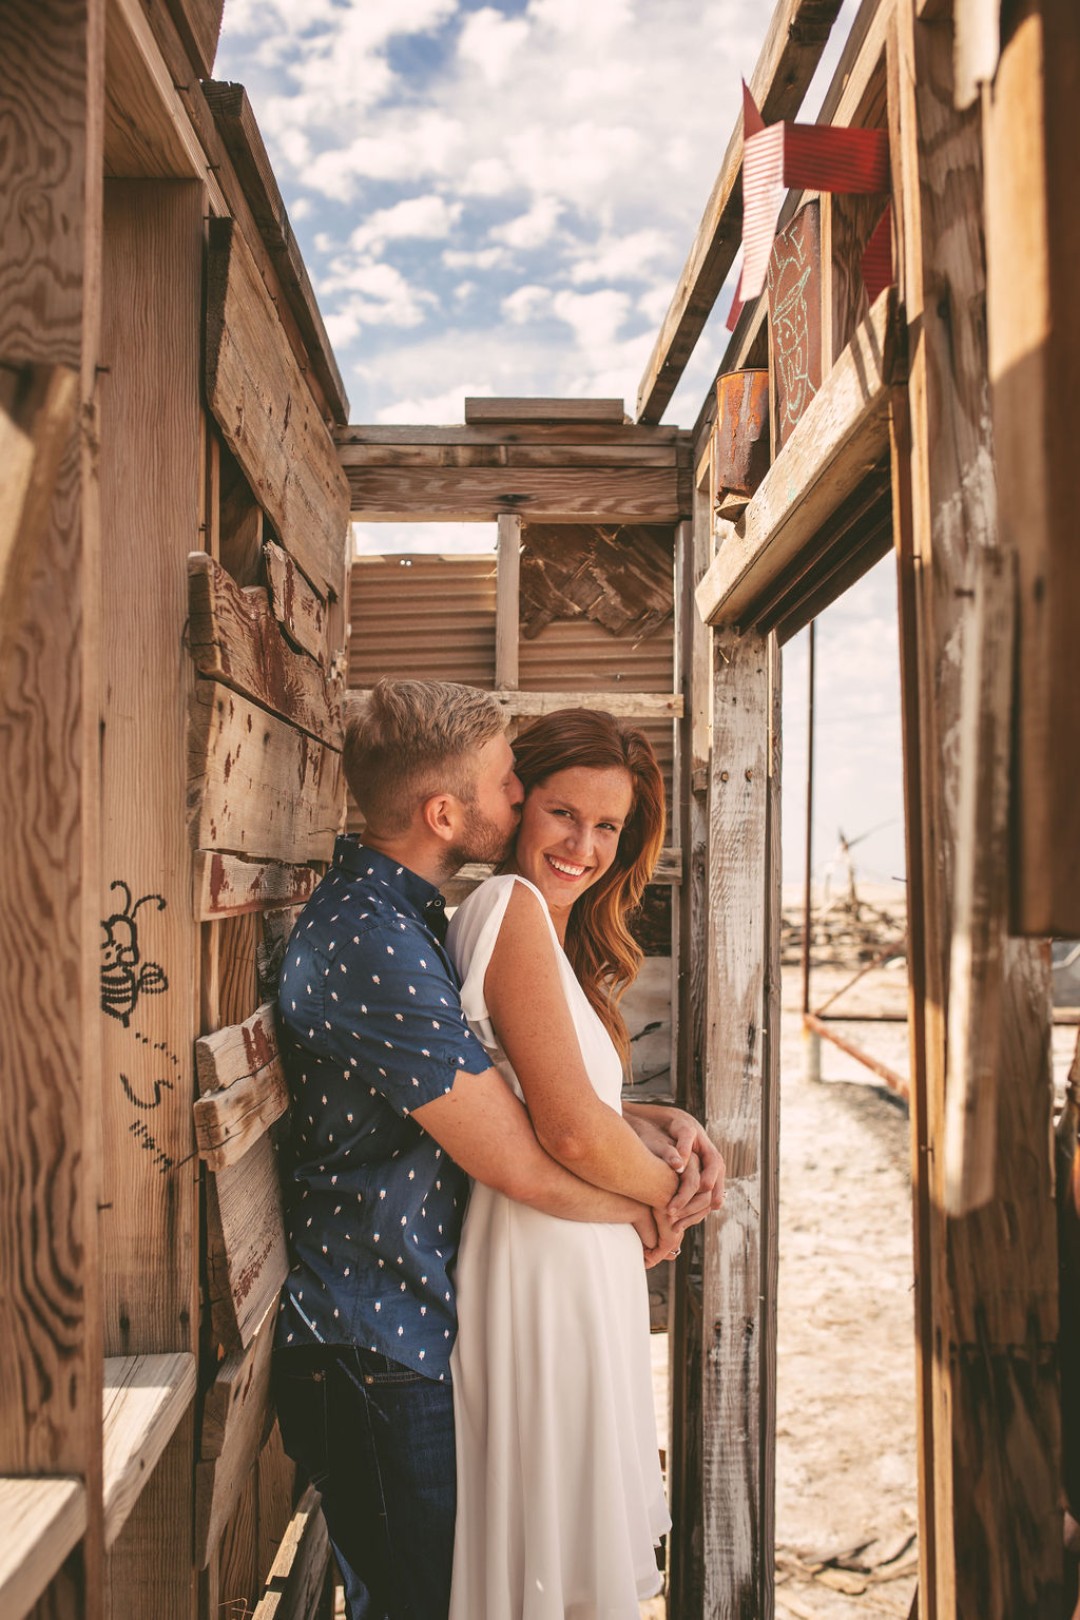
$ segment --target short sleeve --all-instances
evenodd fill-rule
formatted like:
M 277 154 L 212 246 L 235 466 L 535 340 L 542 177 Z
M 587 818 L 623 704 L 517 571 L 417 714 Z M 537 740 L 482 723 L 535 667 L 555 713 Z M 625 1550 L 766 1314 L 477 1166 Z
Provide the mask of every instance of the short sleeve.
M 499 1051 L 499 1044 L 492 1025 L 484 993 L 485 978 L 515 884 L 521 884 L 535 896 L 557 944 L 547 907 L 539 890 L 526 879 L 513 873 L 488 878 L 461 904 L 451 921 L 447 939 L 447 949 L 461 977 L 461 1003 L 465 1016 L 489 1053 Z
M 437 952 L 421 944 L 418 952 L 410 950 L 408 937 L 398 938 L 392 946 L 383 934 L 366 935 L 336 954 L 328 981 L 331 999 L 326 1004 L 329 1045 L 334 1055 L 376 1089 L 397 1112 L 406 1115 L 451 1091 L 458 1072 L 481 1073 L 490 1066 L 486 1051 L 467 1025 L 456 986 Z

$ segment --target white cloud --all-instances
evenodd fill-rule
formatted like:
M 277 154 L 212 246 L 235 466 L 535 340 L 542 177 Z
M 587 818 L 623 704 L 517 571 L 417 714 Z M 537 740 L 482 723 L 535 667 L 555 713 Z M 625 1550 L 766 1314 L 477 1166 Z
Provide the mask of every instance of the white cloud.
M 523 18 L 509 18 L 492 7 L 484 7 L 466 17 L 459 37 L 458 54 L 463 62 L 477 69 L 489 87 L 495 88 L 504 84 L 517 57 L 530 33 L 529 23 Z
M 582 350 L 595 353 L 613 344 L 631 308 L 630 298 L 621 291 L 607 289 L 599 292 L 580 294 L 565 290 L 557 293 L 552 302 L 553 313 L 571 327 Z
M 345 293 L 350 295 L 335 308 L 327 318 L 328 332 L 331 320 L 348 326 L 350 339 L 357 337 L 362 324 L 408 328 L 422 323 L 428 310 L 439 303 L 434 294 L 422 288 L 414 288 L 396 267 L 384 262 L 355 262 L 340 256 L 331 262 L 327 273 L 320 283 L 320 293 L 326 295 Z
M 493 240 L 517 249 L 533 249 L 545 246 L 553 236 L 562 211 L 562 204 L 557 198 L 550 196 L 539 197 L 527 212 L 503 224 L 493 227 L 489 234 Z
M 546 314 L 550 311 L 552 303 L 552 294 L 550 289 L 541 285 L 532 284 L 519 287 L 502 301 L 501 308 L 503 315 L 515 325 L 525 324 Z
M 478 250 L 468 250 L 446 249 L 441 256 L 441 262 L 447 268 L 453 270 L 468 269 L 478 271 L 486 271 L 507 268 L 512 264 L 512 256 L 505 247 L 490 247 Z
M 580 56 L 585 46 L 598 46 L 608 41 L 625 29 L 633 28 L 635 21 L 631 0 L 589 0 L 585 5 L 579 0 L 531 0 L 527 14 L 537 25 L 574 42 Z
M 573 268 L 570 279 L 576 286 L 592 282 L 626 280 L 651 280 L 654 265 L 672 260 L 672 248 L 669 236 L 652 227 L 647 227 L 620 238 L 609 237 L 599 244 L 591 255 L 580 258 Z
M 389 239 L 415 238 L 437 240 L 445 238 L 461 216 L 463 205 L 459 203 L 448 204 L 441 196 L 430 194 L 407 198 L 387 208 L 376 211 L 351 233 L 350 246 L 355 250 L 379 249 Z

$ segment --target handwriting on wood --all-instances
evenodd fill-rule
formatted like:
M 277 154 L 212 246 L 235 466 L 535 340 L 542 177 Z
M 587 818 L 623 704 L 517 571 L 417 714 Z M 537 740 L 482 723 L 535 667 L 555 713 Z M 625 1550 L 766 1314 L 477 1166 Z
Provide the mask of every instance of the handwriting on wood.
M 188 559 L 189 595 L 189 645 L 199 673 L 219 680 L 335 748 L 341 745 L 340 710 L 319 664 L 305 654 L 295 652 L 281 634 L 266 591 L 259 587 L 239 588 L 220 565 L 204 552 L 193 552 Z
M 264 556 L 274 615 L 292 641 L 322 663 L 327 661 L 326 633 L 327 627 L 326 607 L 287 553 L 271 541 L 264 545 Z
M 329 860 L 342 814 L 339 755 L 218 683 L 199 680 L 193 693 L 190 735 L 188 801 L 194 845 L 202 849 L 217 849 L 291 863 Z
M 209 1287 L 213 1327 L 226 1349 L 249 1345 L 261 1320 L 275 1300 L 288 1271 L 282 1201 L 275 1148 L 264 1131 L 239 1161 L 207 1177 Z
M 782 447 L 822 382 L 822 302 L 820 204 L 816 199 L 804 205 L 774 240 L 768 268 L 768 288 L 775 438 L 774 453 Z
M 249 250 L 233 220 L 211 219 L 207 274 L 206 397 L 228 443 L 283 544 L 320 591 L 343 595 L 349 492 L 329 432 L 321 418 Z
M 196 1564 L 205 1568 L 235 1507 L 241 1491 L 258 1457 L 271 1416 L 270 1375 L 276 1310 L 273 1305 L 246 1349 L 233 1351 L 223 1361 L 204 1402 L 195 1482 Z

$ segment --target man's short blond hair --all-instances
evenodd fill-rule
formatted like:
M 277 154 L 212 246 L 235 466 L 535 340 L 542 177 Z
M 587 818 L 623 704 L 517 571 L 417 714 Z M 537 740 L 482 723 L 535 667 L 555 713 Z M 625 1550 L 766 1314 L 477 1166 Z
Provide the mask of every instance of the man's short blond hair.
M 448 791 L 467 804 L 475 798 L 476 751 L 505 728 L 502 713 L 488 692 L 457 683 L 383 679 L 365 696 L 355 695 L 346 699 L 343 762 L 348 785 L 369 826 L 383 837 L 405 832 L 421 804 L 435 794 Z

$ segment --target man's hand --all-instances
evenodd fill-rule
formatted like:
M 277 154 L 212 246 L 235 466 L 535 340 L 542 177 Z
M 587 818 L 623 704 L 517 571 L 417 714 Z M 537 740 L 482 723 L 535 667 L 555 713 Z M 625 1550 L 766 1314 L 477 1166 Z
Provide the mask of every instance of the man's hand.
M 682 1234 L 664 1210 L 653 1210 L 652 1214 L 655 1222 L 655 1240 L 651 1246 L 643 1239 L 646 1269 L 651 1269 L 665 1260 L 672 1259 L 681 1251 Z

